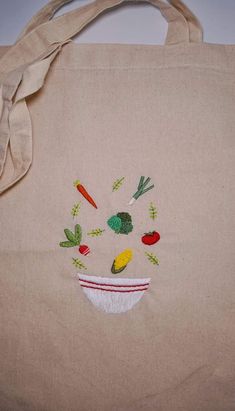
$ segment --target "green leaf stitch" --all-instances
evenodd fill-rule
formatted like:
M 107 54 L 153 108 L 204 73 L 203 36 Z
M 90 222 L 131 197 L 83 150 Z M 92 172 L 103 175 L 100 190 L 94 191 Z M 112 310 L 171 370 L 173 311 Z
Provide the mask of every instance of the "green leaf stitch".
M 75 229 L 75 236 L 76 240 L 78 243 L 79 244 L 80 244 L 82 237 L 82 229 L 80 225 L 78 224 L 76 224 Z
M 74 247 L 75 246 L 74 242 L 68 241 L 63 241 L 65 242 L 61 242 L 59 243 L 60 247 L 66 247 L 64 248 Z
M 64 231 L 66 237 L 68 241 L 66 241 L 60 242 L 60 246 L 63 247 L 74 247 L 80 245 L 82 237 L 82 230 L 80 225 L 78 223 L 75 227 L 75 233 L 74 233 L 70 230 L 66 228 Z
M 155 220 L 157 218 L 158 214 L 156 206 L 151 202 L 149 206 L 149 215 L 152 220 Z
M 94 229 L 87 233 L 87 235 L 91 236 L 92 237 L 97 237 L 102 235 L 105 230 L 104 229 L 96 228 L 98 229 Z
M 159 260 L 156 255 L 155 255 L 152 253 L 145 252 L 146 256 L 147 256 L 149 261 L 154 265 L 159 265 Z
M 87 268 L 83 263 L 82 261 L 77 258 L 73 258 L 73 265 L 77 268 L 86 270 Z
M 81 206 L 81 202 L 78 202 L 76 205 L 75 203 L 71 211 L 71 215 L 73 216 L 74 219 L 79 214 Z
M 112 190 L 113 192 L 119 190 L 123 183 L 124 183 L 125 177 L 121 177 L 123 178 L 118 179 L 113 183 Z
M 75 243 L 76 246 L 77 241 L 76 237 L 72 232 L 72 231 L 68 229 L 64 229 L 64 232 L 66 236 L 69 241 Z

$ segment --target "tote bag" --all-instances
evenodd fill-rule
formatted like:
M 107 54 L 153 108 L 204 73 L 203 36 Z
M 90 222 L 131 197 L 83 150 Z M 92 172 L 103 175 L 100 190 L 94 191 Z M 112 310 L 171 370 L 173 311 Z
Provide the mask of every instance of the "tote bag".
M 170 2 L 151 0 L 168 22 L 166 45 L 75 44 L 71 39 L 101 13 L 125 2 L 121 0 L 100 0 L 59 17 L 52 19 L 54 12 L 67 1 L 51 1 L 29 23 L 13 46 L 1 49 L 0 71 L 1 97 L 0 109 L 1 211 L 1 284 L 0 409 L 6 411 L 148 411 L 230 411 L 235 410 L 234 395 L 234 258 L 235 70 L 235 45 L 203 44 L 201 27 L 195 16 L 178 0 Z

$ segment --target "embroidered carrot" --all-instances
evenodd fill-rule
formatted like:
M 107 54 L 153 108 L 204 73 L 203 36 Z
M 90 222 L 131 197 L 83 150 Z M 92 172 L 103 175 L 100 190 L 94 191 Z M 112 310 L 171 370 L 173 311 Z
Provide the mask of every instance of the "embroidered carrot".
M 84 187 L 80 182 L 81 181 L 77 180 L 74 183 L 74 185 L 77 189 L 82 195 L 93 207 L 97 209 L 98 208 L 92 197 L 90 196 Z

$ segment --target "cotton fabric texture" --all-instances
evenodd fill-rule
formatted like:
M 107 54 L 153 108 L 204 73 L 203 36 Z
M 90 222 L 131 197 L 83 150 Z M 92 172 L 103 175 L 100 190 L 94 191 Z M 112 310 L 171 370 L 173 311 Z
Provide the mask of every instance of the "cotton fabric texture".
M 12 47 L 0 47 L 1 121 L 0 143 L 1 177 L 0 181 L 1 275 L 0 409 L 6 411 L 229 411 L 235 410 L 234 393 L 234 283 L 235 115 L 235 46 L 203 43 L 200 23 L 181 1 L 151 1 L 169 22 L 166 45 L 74 44 L 72 37 L 104 10 L 116 6 L 123 1 L 101 0 L 57 18 L 51 19 L 55 11 L 67 1 L 51 1 L 32 19 Z M 109 313 L 95 306 L 85 295 L 78 279 L 77 274 L 108 278 L 118 286 L 120 280 L 151 279 L 150 285 L 138 303 L 123 313 Z M 65 239 L 64 228 L 73 230 L 76 223 L 81 225 L 83 233 L 82 244 L 90 247 L 90 255 L 80 255 L 78 247 L 64 248 L 58 244 Z M 127 234 L 116 234 L 107 224 L 107 219 L 119 212 L 127 212 L 132 216 L 133 230 Z M 133 257 L 120 274 L 112 274 L 111 269 L 115 257 L 126 249 L 132 249 Z M 133 205 L 128 204 L 136 190 L 141 176 L 150 177 L 154 187 L 135 201 Z M 153 247 L 141 243 L 142 234 L 155 230 L 160 233 L 161 239 Z M 78 178 L 97 203 L 97 210 L 85 199 L 73 184 Z M 154 221 L 149 216 L 148 211 L 151 201 L 157 207 L 158 215 Z M 69 210 L 81 200 L 81 210 L 74 220 Z M 159 265 L 152 265 L 144 252 L 152 252 L 159 260 Z M 111 191 L 114 180 L 126 177 L 119 190 Z M 79 258 L 88 269 L 78 269 L 72 263 L 72 258 Z M 90 237 L 87 232 L 98 228 L 106 230 L 98 237 Z

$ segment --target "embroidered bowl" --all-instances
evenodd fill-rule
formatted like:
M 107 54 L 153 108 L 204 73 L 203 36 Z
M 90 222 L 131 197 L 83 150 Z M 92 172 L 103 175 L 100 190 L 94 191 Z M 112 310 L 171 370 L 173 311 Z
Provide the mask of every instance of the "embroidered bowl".
M 89 300 L 98 308 L 108 313 L 122 313 L 129 310 L 142 298 L 150 283 L 150 278 L 132 279 L 134 278 L 109 278 L 86 275 L 78 273 L 78 278 L 83 291 Z

